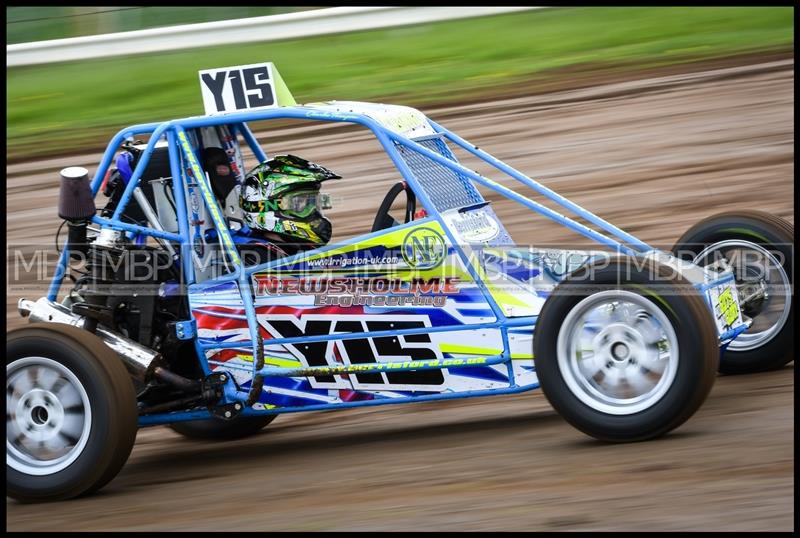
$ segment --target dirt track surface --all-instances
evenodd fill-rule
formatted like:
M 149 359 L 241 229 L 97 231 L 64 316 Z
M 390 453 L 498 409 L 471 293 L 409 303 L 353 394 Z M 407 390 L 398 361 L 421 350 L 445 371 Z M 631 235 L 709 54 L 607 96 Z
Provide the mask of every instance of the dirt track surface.
M 773 373 L 719 378 L 707 402 L 685 425 L 659 441 L 627 445 L 603 445 L 584 436 L 561 420 L 538 392 L 515 396 L 281 416 L 260 435 L 244 441 L 217 444 L 188 442 L 163 427 L 141 430 L 132 456 L 118 477 L 94 497 L 41 507 L 8 502 L 7 530 L 641 530 L 794 530 L 793 367 Z M 791 60 L 745 67 L 635 81 L 467 106 L 425 110 L 433 119 L 645 241 L 666 249 L 695 221 L 719 211 L 756 208 L 793 221 L 794 81 Z M 368 230 L 383 195 L 399 177 L 368 133 L 333 127 L 315 128 L 316 138 L 302 139 L 309 130 L 293 126 L 258 137 L 270 154 L 290 152 L 324 164 L 346 178 L 328 188 L 339 208 L 331 212 L 337 239 Z M 51 245 L 57 224 L 57 169 L 70 165 L 98 166 L 99 156 L 15 164 L 7 167 L 8 242 Z M 493 195 L 487 195 L 517 243 L 574 245 L 582 239 Z M 15 309 L 18 297 L 39 298 L 47 288 L 21 290 L 11 281 L 7 298 L 8 328 L 20 325 Z M 486 174 L 490 169 L 465 159 L 466 165 Z
M 780 371 L 743 377 L 719 377 L 709 399 L 689 423 L 658 441 L 623 445 L 602 444 L 582 435 L 562 420 L 539 393 L 431 404 L 418 404 L 279 417 L 260 434 L 247 440 L 221 443 L 189 442 L 164 427 L 141 430 L 131 458 L 116 479 L 95 496 L 46 506 L 8 504 L 8 530 L 239 530 L 243 531 L 402 530 L 702 530 L 792 530 L 794 517 L 793 366 Z

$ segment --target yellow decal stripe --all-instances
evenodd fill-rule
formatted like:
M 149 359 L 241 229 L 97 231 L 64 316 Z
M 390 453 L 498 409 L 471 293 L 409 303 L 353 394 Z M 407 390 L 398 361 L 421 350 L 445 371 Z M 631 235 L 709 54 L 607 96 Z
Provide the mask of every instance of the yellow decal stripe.
M 485 348 L 444 343 L 440 345 L 440 351 L 444 353 L 451 353 L 477 355 L 498 355 L 502 353 L 502 349 L 490 348 Z M 533 353 L 512 353 L 511 357 L 512 359 L 529 360 L 533 359 Z
M 234 264 L 240 265 L 241 263 L 238 253 L 230 237 L 225 220 L 219 212 L 217 204 L 210 190 L 205 183 L 205 176 L 196 159 L 184 131 L 180 131 L 178 135 L 181 145 L 187 158 L 198 185 L 205 200 L 213 221 L 227 249 L 229 256 Z
M 264 361 L 265 365 L 292 368 L 303 367 L 303 364 L 299 360 L 291 359 L 284 359 L 273 357 L 265 356 Z M 252 362 L 252 355 L 237 355 L 236 358 L 248 362 Z
M 452 353 L 478 355 L 498 355 L 503 352 L 501 349 L 491 348 L 483 348 L 481 347 L 442 343 L 440 346 L 440 351 L 444 353 Z
M 409 227 L 370 238 L 313 255 L 304 259 L 309 260 L 314 260 L 336 255 L 345 254 L 352 251 L 369 247 L 382 245 L 393 246 L 400 245 L 407 234 L 416 227 Z M 427 222 L 419 226 L 430 228 L 444 235 L 444 233 L 439 222 Z

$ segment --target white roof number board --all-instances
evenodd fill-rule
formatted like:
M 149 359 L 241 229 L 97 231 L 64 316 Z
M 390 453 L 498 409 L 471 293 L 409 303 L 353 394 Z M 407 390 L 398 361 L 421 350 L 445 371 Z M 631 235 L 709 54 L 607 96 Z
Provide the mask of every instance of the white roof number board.
M 199 71 L 199 75 L 203 101 L 206 115 L 230 113 L 258 109 L 274 108 L 279 106 L 276 94 L 276 87 L 272 62 L 220 68 Z

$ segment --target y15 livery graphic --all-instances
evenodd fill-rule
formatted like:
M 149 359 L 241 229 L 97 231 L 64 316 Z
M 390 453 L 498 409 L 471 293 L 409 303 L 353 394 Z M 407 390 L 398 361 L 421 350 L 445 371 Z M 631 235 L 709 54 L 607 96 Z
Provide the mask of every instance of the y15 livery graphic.
M 138 427 L 165 424 L 189 438 L 229 439 L 253 434 L 284 413 L 517 393 L 540 388 L 557 411 L 580 431 L 608 442 L 654 439 L 687 421 L 708 396 L 717 372 L 742 373 L 778 367 L 793 359 L 792 226 L 776 217 L 751 210 L 708 217 L 683 234 L 670 252 L 658 250 L 554 192 L 409 107 L 361 102 L 331 102 L 297 105 L 272 64 L 261 64 L 205 71 L 199 76 L 207 115 L 125 127 L 110 142 L 91 180 L 85 168 L 63 169 L 58 213 L 70 230 L 46 298 L 19 301 L 19 312 L 34 322 L 7 335 L 7 492 L 23 502 L 64 499 L 98 490 L 116 475 L 130 455 Z M 247 124 L 283 120 L 358 124 L 371 132 L 396 167 L 398 176 L 375 215 L 371 232 L 329 245 L 330 222 L 283 218 L 282 210 L 301 216 L 316 215 L 326 199 L 314 189 L 291 189 L 291 196 L 275 197 L 276 189 L 338 175 L 293 156 L 271 160 Z M 502 195 L 598 243 L 597 250 L 547 250 L 516 244 L 481 191 Z M 240 204 L 245 169 L 242 153 L 249 150 L 259 163 L 282 163 L 261 179 L 280 181 L 263 190 L 264 205 Z M 582 220 L 571 218 L 459 164 L 456 147 Z M 392 217 L 392 204 L 402 192 L 406 198 L 405 218 Z M 95 203 L 101 191 L 108 199 L 98 215 Z M 285 236 L 307 239 L 303 244 L 280 243 Z M 61 294 L 66 274 L 72 275 L 70 288 Z

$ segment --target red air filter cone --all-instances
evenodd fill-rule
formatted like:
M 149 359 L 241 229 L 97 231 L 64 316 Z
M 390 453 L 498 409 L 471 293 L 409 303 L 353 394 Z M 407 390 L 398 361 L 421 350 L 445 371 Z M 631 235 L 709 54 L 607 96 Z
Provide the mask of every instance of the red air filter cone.
M 88 176 L 88 171 L 81 167 L 67 167 L 60 172 L 61 180 L 58 210 L 60 218 L 73 222 L 88 220 L 95 215 L 95 207 Z

